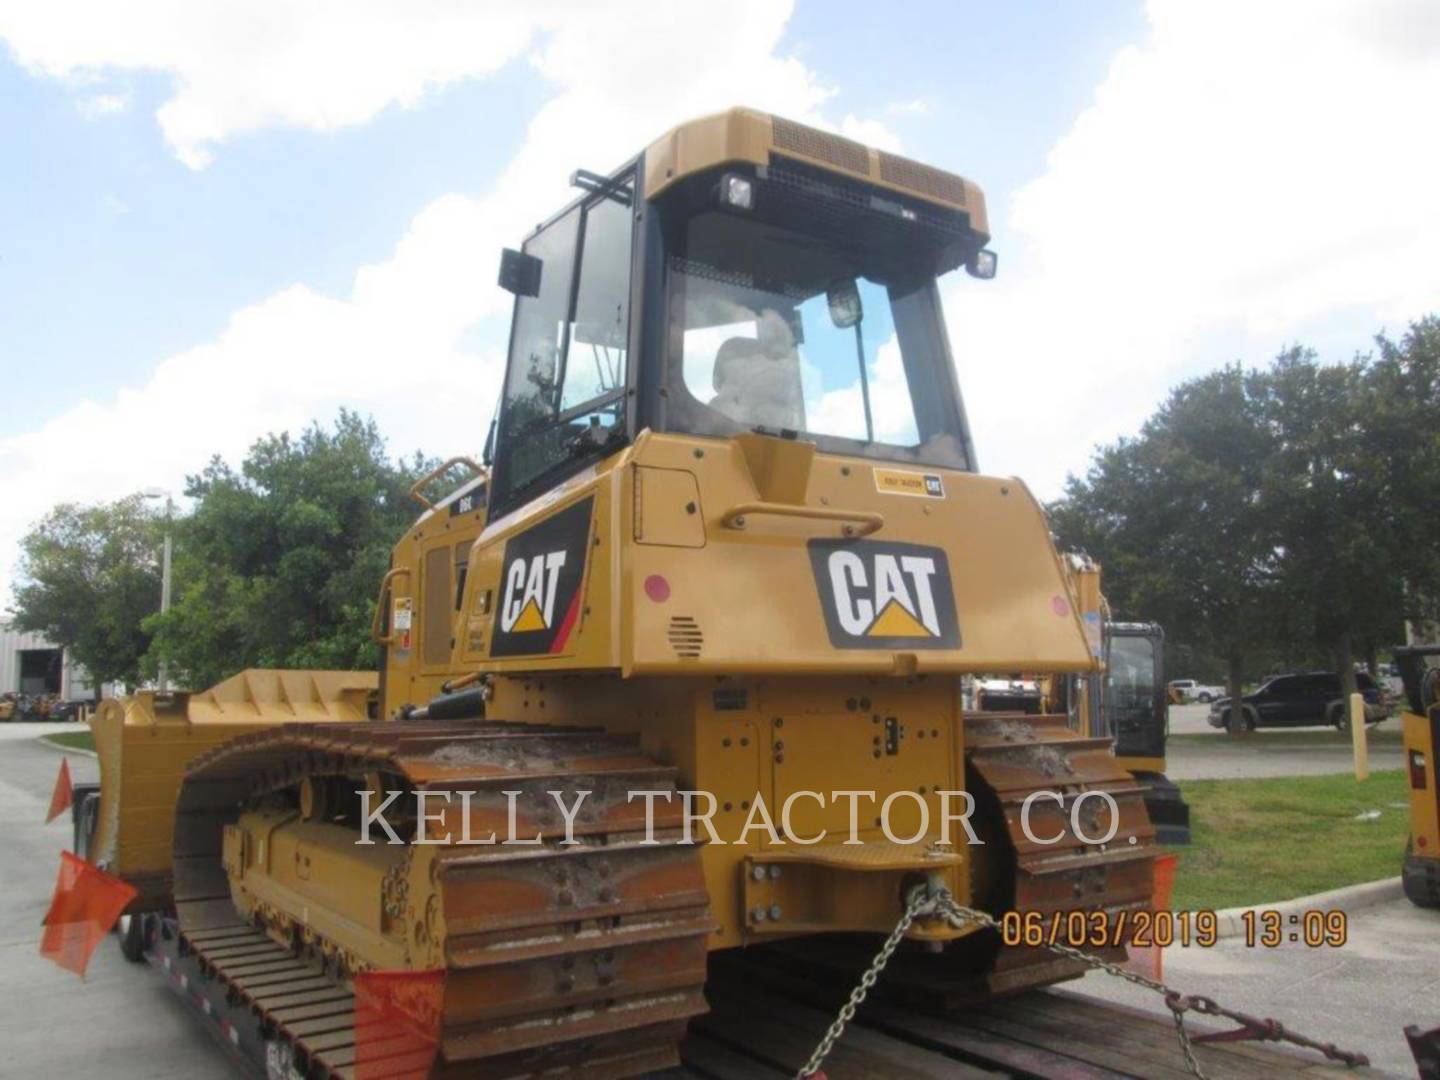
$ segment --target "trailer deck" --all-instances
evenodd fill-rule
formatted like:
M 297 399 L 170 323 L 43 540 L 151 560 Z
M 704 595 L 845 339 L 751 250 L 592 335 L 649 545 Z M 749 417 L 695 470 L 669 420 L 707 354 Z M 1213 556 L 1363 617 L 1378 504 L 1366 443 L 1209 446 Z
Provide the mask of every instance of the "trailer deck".
M 903 964 L 892 978 L 888 972 L 824 1065 L 828 1080 L 920 1080 L 924 1078 L 1032 1078 L 1036 1080 L 1183 1080 L 1190 1075 L 1170 1020 L 1054 987 L 972 1006 L 906 975 Z M 172 919 L 147 918 L 147 957 L 224 1046 L 242 1074 L 286 1080 L 355 1076 L 354 998 L 253 928 L 238 924 L 183 935 Z M 840 943 L 779 944 L 712 956 L 707 995 L 712 1011 L 694 1021 L 681 1049 L 682 1065 L 653 1075 L 652 1080 L 783 1080 L 804 1065 L 853 983 L 843 973 L 860 951 Z M 1197 1043 L 1196 1058 L 1211 1080 L 1374 1078 L 1383 1075 L 1369 1068 L 1346 1068 L 1315 1054 L 1251 1042 Z M 409 1054 L 396 1062 L 396 1075 L 423 1076 Z M 1215 1030 L 1190 1021 L 1192 1035 Z

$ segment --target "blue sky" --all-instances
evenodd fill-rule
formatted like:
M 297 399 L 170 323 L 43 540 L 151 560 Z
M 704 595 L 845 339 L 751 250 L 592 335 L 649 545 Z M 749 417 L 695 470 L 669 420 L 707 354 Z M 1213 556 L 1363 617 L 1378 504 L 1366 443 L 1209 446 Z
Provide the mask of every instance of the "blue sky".
M 512 62 L 495 78 L 450 86 L 409 109 L 391 105 L 366 125 L 328 133 L 270 129 L 236 139 L 203 171 L 186 168 L 165 143 L 153 114 L 171 92 L 171 78 L 142 71 L 104 80 L 102 88 L 127 102 L 120 113 L 88 117 L 71 84 L 35 77 L 6 53 L 0 61 L 0 139 L 16 167 L 0 173 L 0 292 L 6 312 L 0 330 L 7 394 L 24 403 L 27 422 L 47 420 L 83 395 L 100 396 L 143 379 L 156 360 L 218 333 L 233 310 L 299 280 L 331 293 L 343 292 L 358 266 L 384 258 L 420 206 L 449 191 L 483 191 L 522 143 L 528 119 L 545 95 L 523 59 Z M 953 25 L 962 7 L 953 3 L 908 4 L 902 18 L 885 6 L 799 4 L 781 45 L 838 86 L 837 107 L 856 114 L 882 116 L 916 157 L 946 162 L 977 177 L 997 203 L 1040 170 L 1046 152 L 1082 108 L 1114 50 L 1143 29 L 1142 8 L 1133 0 L 1106 0 L 1084 5 L 972 5 L 965 15 L 976 23 L 950 50 L 915 50 L 921 27 Z M 926 111 L 907 113 L 893 107 L 918 102 Z
M 1425 0 L 1183 4 L 1174 0 L 982 4 L 735 1 L 726 5 L 559 0 L 541 5 L 229 2 L 38 0 L 0 10 L 0 364 L 7 405 L 0 454 L 10 496 L 0 504 L 0 597 L 6 594 L 18 536 L 55 501 L 111 498 L 152 484 L 175 488 L 214 451 L 233 458 L 263 432 L 330 418 L 341 404 L 375 414 L 396 452 L 476 452 L 497 382 L 507 308 L 493 284 L 497 251 L 564 198 L 571 167 L 608 168 L 678 120 L 730 104 L 755 104 L 964 173 L 987 190 L 1002 274 L 996 283 L 946 282 L 947 315 L 983 467 L 1021 476 L 1049 496 L 1100 441 L 1133 429 L 1174 381 L 1238 357 L 1260 363 L 1289 340 L 1313 341 L 1336 360 L 1364 347 L 1375 329 L 1400 330 L 1440 294 L 1437 151 L 1415 139 L 1440 93 L 1440 21 Z

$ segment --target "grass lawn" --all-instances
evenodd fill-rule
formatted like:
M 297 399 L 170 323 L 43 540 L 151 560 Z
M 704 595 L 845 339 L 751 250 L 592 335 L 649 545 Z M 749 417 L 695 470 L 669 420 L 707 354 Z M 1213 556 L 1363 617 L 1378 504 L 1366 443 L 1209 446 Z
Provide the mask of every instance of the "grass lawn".
M 1402 770 L 1375 772 L 1362 784 L 1348 774 L 1264 779 L 1187 781 L 1180 788 L 1191 809 L 1192 844 L 1168 849 L 1180 855 L 1171 907 L 1178 909 L 1215 909 L 1280 901 L 1344 886 L 1398 875 L 1408 832 L 1408 787 Z M 1357 816 L 1378 809 L 1380 817 L 1362 820 Z
M 50 734 L 42 737 L 45 741 L 67 748 L 74 749 L 94 750 L 93 734 L 88 730 Z

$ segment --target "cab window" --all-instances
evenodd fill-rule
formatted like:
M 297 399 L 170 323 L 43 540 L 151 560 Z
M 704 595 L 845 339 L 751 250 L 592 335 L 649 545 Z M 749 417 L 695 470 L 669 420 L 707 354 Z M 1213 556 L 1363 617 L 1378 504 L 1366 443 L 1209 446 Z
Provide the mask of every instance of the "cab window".
M 495 501 L 511 505 L 528 490 L 556 481 L 623 440 L 632 237 L 631 180 L 626 180 L 620 190 L 571 209 L 527 242 L 524 251 L 542 261 L 538 296 L 517 299 L 508 370 L 498 426 Z

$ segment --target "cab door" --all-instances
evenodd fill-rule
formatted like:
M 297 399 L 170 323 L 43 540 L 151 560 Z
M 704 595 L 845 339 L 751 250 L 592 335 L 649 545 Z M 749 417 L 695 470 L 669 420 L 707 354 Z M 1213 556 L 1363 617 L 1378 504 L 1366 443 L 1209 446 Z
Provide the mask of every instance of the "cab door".
M 1163 758 L 1165 751 L 1167 712 L 1166 690 L 1163 675 L 1163 633 L 1158 625 L 1112 625 L 1107 629 L 1104 701 L 1105 725 L 1115 738 L 1116 757 Z

